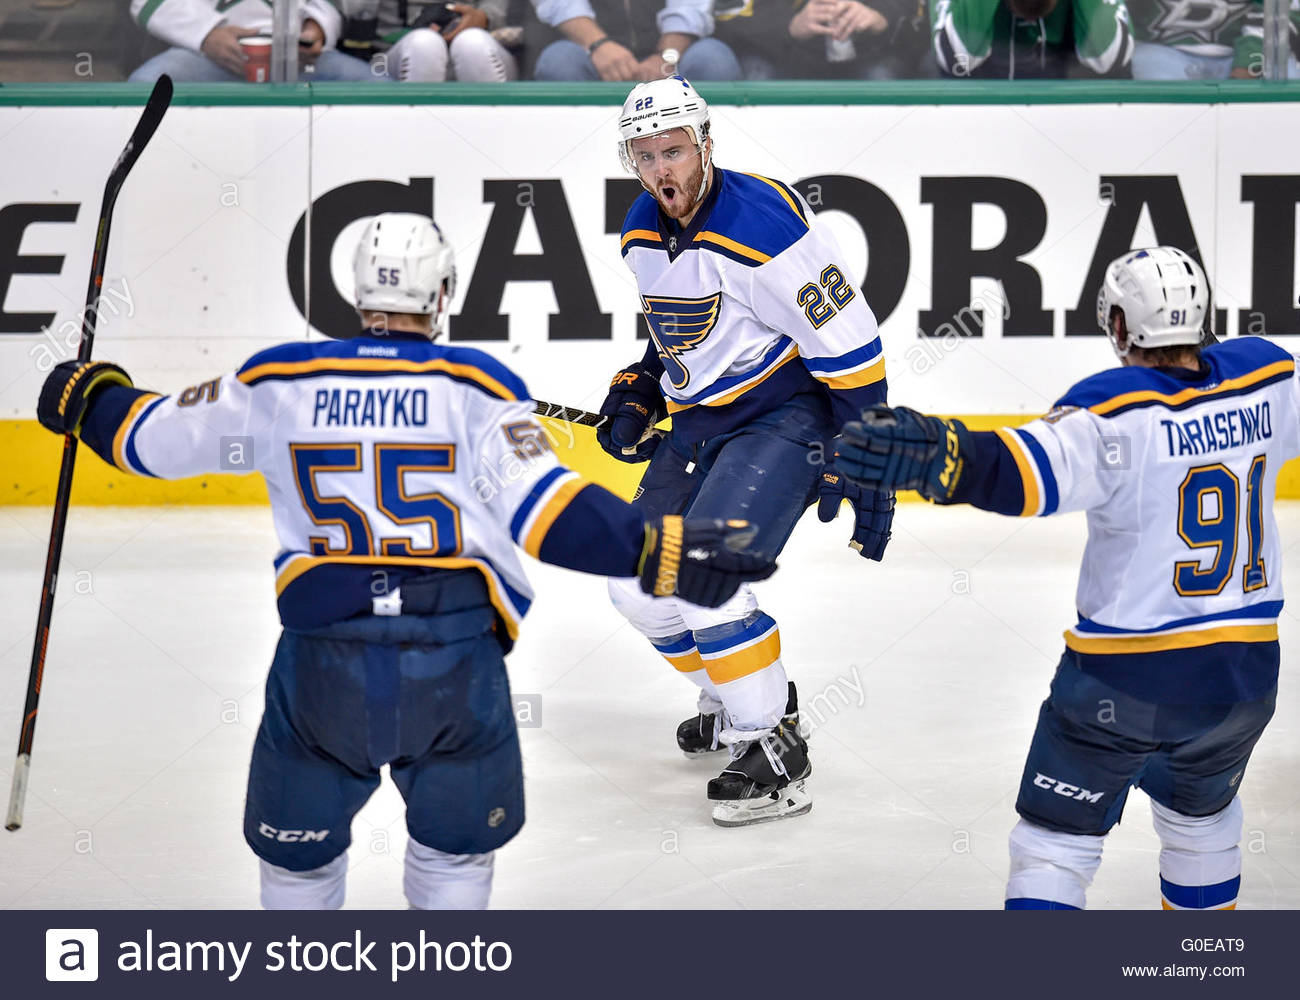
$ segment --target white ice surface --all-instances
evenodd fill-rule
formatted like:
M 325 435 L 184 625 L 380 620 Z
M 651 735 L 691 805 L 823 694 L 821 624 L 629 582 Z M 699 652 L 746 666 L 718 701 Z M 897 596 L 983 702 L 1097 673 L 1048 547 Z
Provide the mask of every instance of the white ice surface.
M 812 737 L 814 809 L 808 817 L 739 830 L 713 827 L 703 791 L 719 760 L 687 760 L 676 751 L 673 730 L 693 709 L 693 692 L 606 603 L 603 581 L 530 563 L 538 597 L 509 663 L 516 694 L 541 694 L 542 727 L 522 730 L 529 817 L 520 836 L 499 853 L 493 906 L 508 908 L 976 908 L 1001 906 L 1015 791 L 1032 729 L 1069 624 L 1084 526 L 1079 516 L 1032 522 L 912 504 L 900 508 L 886 564 L 867 563 L 844 546 L 850 525 L 805 519 L 783 556 L 781 573 L 760 587 L 761 604 L 781 622 L 786 664 L 807 706 L 820 691 L 825 722 Z M 276 546 L 266 508 L 76 509 L 71 518 L 44 683 L 24 829 L 0 835 L 0 907 L 256 907 L 256 864 L 240 833 L 246 770 L 277 630 L 270 565 Z M 1295 667 L 1300 620 L 1288 609 L 1282 616 L 1283 673 L 1278 709 L 1242 782 L 1246 821 L 1242 908 L 1300 908 L 1300 693 Z M 0 779 L 7 794 L 30 654 L 50 513 L 41 508 L 0 508 Z M 354 823 L 348 907 L 398 907 L 405 833 L 400 798 L 387 780 Z M 1157 845 L 1144 795 L 1134 792 L 1089 897 L 1094 907 L 1158 908 Z M 1285 542 L 1300 543 L 1300 503 L 1278 510 Z M 1285 570 L 1290 592 L 1300 593 L 1295 559 Z

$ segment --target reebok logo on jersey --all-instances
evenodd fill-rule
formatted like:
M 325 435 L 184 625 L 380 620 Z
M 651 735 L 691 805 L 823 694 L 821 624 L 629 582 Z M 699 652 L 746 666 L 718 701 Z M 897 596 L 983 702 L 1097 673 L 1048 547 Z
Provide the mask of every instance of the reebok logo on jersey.
M 1098 803 L 1103 796 L 1104 792 L 1094 793 L 1090 791 L 1045 775 L 1038 771 L 1034 780 L 1034 785 L 1040 788 L 1051 790 L 1062 796 L 1069 797 L 1077 801 L 1086 801 L 1090 803 Z

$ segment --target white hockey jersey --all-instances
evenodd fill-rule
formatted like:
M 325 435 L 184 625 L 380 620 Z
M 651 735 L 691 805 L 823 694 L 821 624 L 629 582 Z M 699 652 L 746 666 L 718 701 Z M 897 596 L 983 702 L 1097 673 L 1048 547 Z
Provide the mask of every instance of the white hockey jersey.
M 223 23 L 269 33 L 272 26 L 272 5 L 266 0 L 131 0 L 130 13 L 139 25 L 171 45 L 198 51 L 203 41 L 212 29 Z M 334 49 L 342 30 L 342 17 L 338 9 L 328 0 L 301 0 L 302 16 L 320 23 L 324 36 L 324 50 Z
M 237 372 L 167 396 L 118 388 L 106 390 L 87 416 L 81 438 L 99 454 L 130 473 L 172 479 L 219 472 L 262 473 L 267 485 L 281 550 L 275 561 L 278 603 L 285 626 L 308 628 L 372 611 L 372 599 L 396 589 L 404 575 L 436 569 L 472 569 L 484 574 L 493 604 L 512 638 L 533 597 L 514 546 L 564 566 L 613 575 L 632 575 L 641 543 L 641 519 L 635 510 L 560 464 L 536 420 L 526 387 L 508 368 L 479 351 L 438 346 L 423 337 L 390 335 L 337 342 L 288 344 L 258 353 Z M 556 523 L 581 491 L 585 496 L 574 524 Z M 595 538 L 602 552 L 582 554 Z M 610 525 L 611 541 L 593 531 Z
M 683 230 L 663 217 L 653 196 L 643 192 L 628 213 L 620 240 L 624 259 L 636 277 L 643 311 L 653 338 L 646 365 L 658 374 L 675 432 L 697 441 L 730 430 L 803 391 L 828 392 L 839 426 L 867 405 L 884 400 L 885 366 L 875 318 L 849 273 L 833 236 L 796 191 L 778 181 L 714 167 L 715 181 L 689 226 Z
M 1262 338 L 1242 336 L 1204 350 L 1207 373 L 1130 366 L 1100 373 L 1072 387 L 1049 414 L 1018 429 L 997 431 L 1017 469 L 1005 471 L 992 491 L 1023 498 L 1024 516 L 1087 510 L 1088 536 L 1077 591 L 1078 623 L 1065 632 L 1066 645 L 1098 667 L 1142 686 L 1144 674 L 1158 689 L 1144 692 L 1160 701 L 1240 701 L 1270 673 L 1276 679 L 1277 619 L 1283 605 L 1280 542 L 1272 510 L 1277 478 L 1283 463 L 1300 454 L 1300 384 L 1293 355 Z M 1168 671 L 1155 662 L 1164 653 L 1174 654 Z

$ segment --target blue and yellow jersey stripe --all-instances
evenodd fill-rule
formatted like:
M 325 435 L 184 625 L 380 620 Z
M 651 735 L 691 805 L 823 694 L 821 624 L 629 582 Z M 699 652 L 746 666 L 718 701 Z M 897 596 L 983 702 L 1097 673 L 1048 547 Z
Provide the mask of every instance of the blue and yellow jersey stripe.
M 882 345 L 878 336 L 866 344 L 839 356 L 805 358 L 803 362 L 813 376 L 832 390 L 848 390 L 860 388 L 884 380 L 886 376 Z
M 722 234 L 702 229 L 695 237 L 694 244 L 712 250 L 748 266 L 755 266 L 766 263 L 771 260 L 771 256 L 755 248 L 748 246 Z
M 1108 400 L 1090 405 L 1088 409 L 1101 416 L 1113 417 L 1136 408 L 1156 405 L 1172 410 L 1180 410 L 1209 401 L 1248 393 L 1293 376 L 1295 371 L 1294 361 L 1284 360 L 1273 363 L 1248 374 L 1203 387 L 1191 387 L 1171 393 L 1154 390 L 1142 390 L 1123 393 Z
M 420 361 L 397 358 L 348 358 L 323 357 L 300 361 L 268 361 L 240 371 L 237 377 L 244 385 L 253 386 L 269 380 L 288 380 L 329 376 L 362 377 L 389 374 L 409 374 L 445 376 L 463 384 L 469 384 L 503 400 L 513 401 L 521 398 L 514 389 L 476 366 L 439 359 Z
M 1295 360 L 1288 351 L 1260 337 L 1246 336 L 1227 340 L 1202 351 L 1202 361 L 1209 369 L 1200 377 L 1190 381 L 1161 370 L 1135 366 L 1112 369 L 1086 378 L 1070 389 L 1057 403 L 1057 407 L 1072 406 L 1087 409 L 1102 417 L 1113 418 L 1136 408 L 1156 406 L 1176 411 L 1207 402 L 1249 393 L 1295 376 Z
M 1133 654 L 1197 648 L 1222 643 L 1253 643 L 1274 642 L 1278 640 L 1277 618 L 1283 608 L 1283 600 L 1264 602 L 1210 614 L 1179 619 L 1146 629 L 1124 629 L 1106 625 L 1084 618 L 1064 633 L 1066 645 L 1077 652 L 1087 654 Z
M 1001 442 L 1012 455 L 1019 473 L 1023 490 L 1024 504 L 1019 516 L 1047 516 L 1055 513 L 1059 505 L 1059 492 L 1057 482 L 1049 460 L 1043 447 L 1030 433 L 1018 428 L 999 428 L 994 431 Z
M 276 588 L 277 598 L 283 597 L 289 587 L 313 570 L 326 565 L 352 565 L 362 567 L 416 567 L 438 569 L 472 569 L 481 573 L 486 583 L 491 603 L 504 624 L 511 639 L 518 638 L 519 626 L 531 603 L 527 598 L 510 587 L 488 560 L 470 557 L 411 557 L 389 556 L 317 556 L 301 552 L 281 553 L 276 562 Z
M 589 481 L 561 465 L 539 479 L 518 507 L 511 521 L 511 534 L 514 541 L 535 558 L 540 558 L 541 547 L 549 530 L 582 490 L 591 485 Z
M 113 463 L 121 470 L 139 475 L 153 476 L 141 460 L 136 449 L 136 433 L 146 417 L 167 398 L 155 393 L 145 393 L 135 400 L 126 414 L 113 439 L 112 449 Z

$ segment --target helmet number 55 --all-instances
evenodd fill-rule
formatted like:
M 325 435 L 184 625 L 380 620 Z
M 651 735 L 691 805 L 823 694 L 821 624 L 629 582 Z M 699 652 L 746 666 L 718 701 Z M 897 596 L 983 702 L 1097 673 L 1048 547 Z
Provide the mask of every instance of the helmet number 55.
M 380 267 L 377 271 L 378 284 L 396 286 L 400 283 L 400 268 L 394 268 Z

